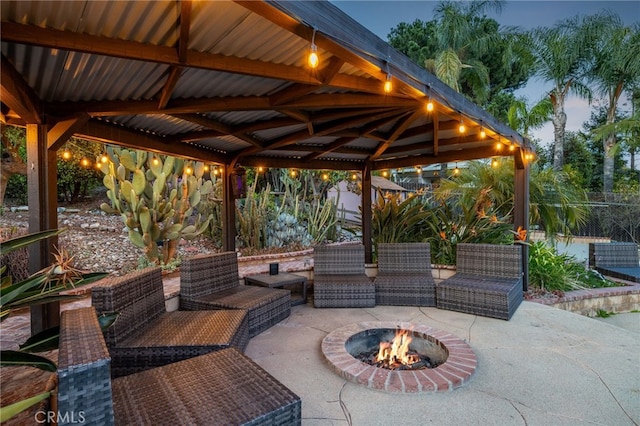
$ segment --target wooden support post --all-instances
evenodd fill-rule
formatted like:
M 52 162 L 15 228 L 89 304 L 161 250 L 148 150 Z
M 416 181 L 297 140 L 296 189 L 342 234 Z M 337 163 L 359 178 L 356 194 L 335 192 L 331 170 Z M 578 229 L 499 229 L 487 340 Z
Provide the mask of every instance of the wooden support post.
M 368 164 L 362 171 L 362 191 L 361 195 L 362 215 L 362 239 L 365 250 L 365 263 L 372 263 L 373 259 L 372 252 L 372 192 L 372 187 L 371 170 Z
M 529 239 L 529 206 L 530 208 L 529 193 L 530 163 L 525 157 L 525 153 L 521 149 L 517 149 L 514 155 L 514 180 L 514 230 L 521 229 L 527 230 L 527 242 Z M 529 248 L 527 244 L 522 244 L 522 248 L 523 258 L 522 263 L 524 275 L 523 278 L 523 291 L 528 291 L 529 273 L 529 265 L 528 261 L 529 253 Z
M 55 150 L 47 150 L 47 126 L 40 124 L 28 124 L 26 128 L 27 150 L 27 181 L 29 216 L 29 232 L 33 233 L 57 228 L 57 162 Z M 49 328 L 59 325 L 60 306 L 58 302 L 33 306 L 31 310 L 31 333 L 34 334 Z M 29 245 L 29 273 L 35 273 L 48 266 L 53 260 L 52 251 L 58 239 L 55 237 Z
M 235 213 L 235 202 L 232 177 L 233 169 L 230 165 L 224 165 L 221 175 L 223 182 L 223 222 L 222 227 L 223 251 L 235 251 L 236 247 L 235 241 L 237 233 L 236 234 Z

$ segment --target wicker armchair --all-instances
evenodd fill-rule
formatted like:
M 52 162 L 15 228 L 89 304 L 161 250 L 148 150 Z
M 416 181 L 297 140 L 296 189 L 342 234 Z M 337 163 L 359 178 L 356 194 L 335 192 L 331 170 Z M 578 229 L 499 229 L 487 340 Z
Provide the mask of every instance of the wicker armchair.
M 117 277 L 109 277 L 99 282 L 91 291 L 92 303 L 98 314 L 114 312 L 120 313 L 118 319 L 105 333 L 105 338 L 112 360 L 112 373 L 117 377 L 189 358 L 232 346 L 244 351 L 248 342 L 248 316 L 246 311 L 192 312 L 166 312 L 161 271 L 161 268 L 148 268 Z
M 457 267 L 456 274 L 436 285 L 437 293 L 436 299 L 438 308 L 491 317 L 507 320 L 511 318 L 522 301 L 523 297 L 523 284 L 522 251 L 520 245 L 469 244 L 460 242 L 457 246 Z
M 301 424 L 301 401 L 299 397 L 235 348 L 229 348 L 119 378 L 111 379 L 111 360 L 93 307 L 62 311 L 59 352 L 57 397 L 59 418 L 72 422 L 106 425 L 165 424 L 201 425 L 208 424 L 297 425 Z
M 349 307 L 374 307 L 376 302 L 375 285 L 365 273 L 364 264 L 364 245 L 337 245 L 335 246 L 314 246 L 314 307 L 320 308 L 334 307 L 338 308 Z
M 430 244 L 426 243 L 391 243 L 387 244 L 381 243 L 378 247 L 378 272 L 375 279 L 376 305 L 412 306 L 436 306 L 435 289 L 435 283 L 431 270 Z
M 238 270 L 237 254 L 233 252 L 197 255 L 183 259 L 180 270 L 180 309 L 187 310 L 202 310 L 239 309 L 248 311 L 249 337 L 253 337 L 288 317 L 291 309 L 291 295 L 289 290 L 265 288 L 241 285 Z

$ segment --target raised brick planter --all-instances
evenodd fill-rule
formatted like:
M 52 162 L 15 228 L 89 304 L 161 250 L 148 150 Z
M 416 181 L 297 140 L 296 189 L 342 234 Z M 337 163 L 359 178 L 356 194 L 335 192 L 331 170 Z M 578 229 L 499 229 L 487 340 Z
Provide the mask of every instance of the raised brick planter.
M 627 286 L 603 288 L 578 290 L 565 293 L 564 297 L 553 297 L 534 299 L 529 300 L 529 301 L 551 306 L 586 316 L 592 317 L 597 315 L 598 310 L 617 313 L 628 312 L 640 309 L 640 284 L 631 284 Z
M 427 393 L 451 391 L 468 382 L 474 373 L 477 365 L 477 359 L 471 347 L 465 342 L 452 334 L 424 325 L 418 325 L 406 322 L 366 322 L 348 325 L 335 330 L 327 335 L 322 342 L 322 352 L 330 367 L 338 374 L 346 379 L 372 389 L 390 392 L 409 393 Z M 346 342 L 352 336 L 365 330 L 378 328 L 407 329 L 433 337 L 445 347 L 448 353 L 447 361 L 436 368 L 430 369 L 397 371 L 374 367 L 356 359 L 346 350 Z

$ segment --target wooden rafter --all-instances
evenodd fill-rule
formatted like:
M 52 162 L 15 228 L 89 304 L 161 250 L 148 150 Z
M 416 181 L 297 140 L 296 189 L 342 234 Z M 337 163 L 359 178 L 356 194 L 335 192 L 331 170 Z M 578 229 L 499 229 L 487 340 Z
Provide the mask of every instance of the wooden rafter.
M 14 111 L 27 123 L 38 124 L 42 124 L 42 109 L 40 99 L 6 57 L 2 54 L 0 66 L 0 93 L 1 101 Z
M 224 163 L 228 162 L 228 157 L 217 152 L 205 149 L 186 143 L 171 143 L 160 137 L 141 132 L 132 131 L 119 126 L 98 121 L 92 119 L 83 126 L 76 134 L 78 137 L 112 145 L 123 146 L 136 149 L 146 150 L 152 152 L 176 156 L 201 161 L 216 163 Z
M 89 121 L 90 117 L 87 113 L 81 113 L 74 117 L 57 122 L 47 133 L 47 150 L 56 150 L 66 142 L 70 138 Z
M 312 153 L 304 157 L 303 161 L 308 162 L 312 161 L 320 157 L 336 150 L 358 138 L 352 137 L 343 137 L 339 138 L 321 151 L 314 149 Z
M 261 142 L 253 137 L 242 132 L 238 132 L 231 127 L 223 123 L 198 114 L 174 114 L 175 117 L 188 121 L 227 135 L 232 135 L 254 146 L 261 148 L 263 146 Z
M 399 120 L 394 127 L 391 132 L 391 133 L 385 142 L 381 143 L 369 160 L 373 161 L 380 157 L 391 144 L 398 139 L 407 128 L 419 117 L 423 114 L 421 109 L 417 109 L 410 114 Z

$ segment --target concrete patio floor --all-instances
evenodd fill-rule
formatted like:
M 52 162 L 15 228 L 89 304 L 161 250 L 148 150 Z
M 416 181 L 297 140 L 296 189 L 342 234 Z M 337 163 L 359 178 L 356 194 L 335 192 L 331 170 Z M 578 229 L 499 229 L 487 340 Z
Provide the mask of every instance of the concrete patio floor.
M 506 321 L 429 308 L 379 306 L 371 309 L 313 309 L 311 302 L 306 305 L 294 306 L 289 318 L 252 339 L 246 351 L 249 356 L 302 398 L 303 425 L 498 425 L 640 425 L 640 314 L 634 313 L 617 316 L 626 328 L 536 303 L 524 302 L 510 321 Z M 321 340 L 331 331 L 342 326 L 363 321 L 406 321 L 430 326 L 453 334 L 467 342 L 475 352 L 478 364 L 475 374 L 468 383 L 453 391 L 416 394 L 398 394 L 372 390 L 345 380 L 330 369 L 321 352 Z

